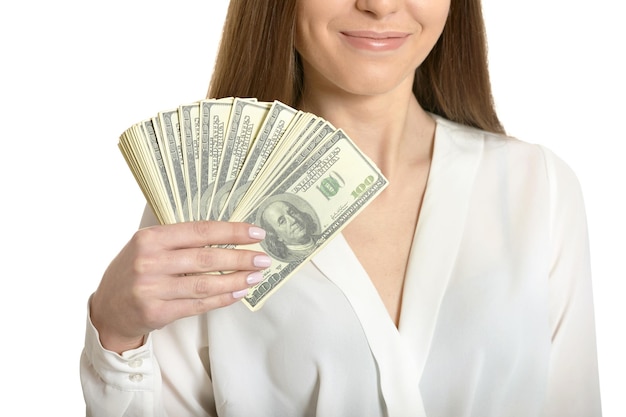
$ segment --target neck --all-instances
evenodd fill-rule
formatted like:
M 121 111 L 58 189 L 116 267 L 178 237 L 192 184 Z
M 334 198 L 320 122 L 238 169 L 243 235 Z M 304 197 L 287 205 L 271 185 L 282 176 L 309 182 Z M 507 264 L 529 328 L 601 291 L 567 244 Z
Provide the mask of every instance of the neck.
M 402 86 L 388 93 L 368 96 L 331 92 L 321 90 L 305 91 L 299 107 L 303 110 L 319 115 L 344 131 L 366 155 L 371 158 L 389 179 L 403 163 L 418 163 L 431 158 L 435 121 L 420 107 L 409 86 Z

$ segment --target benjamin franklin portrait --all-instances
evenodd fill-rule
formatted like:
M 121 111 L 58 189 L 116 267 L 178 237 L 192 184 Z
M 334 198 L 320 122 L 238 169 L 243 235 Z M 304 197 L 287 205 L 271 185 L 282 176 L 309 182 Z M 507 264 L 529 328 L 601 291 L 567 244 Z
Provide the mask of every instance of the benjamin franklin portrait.
M 305 200 L 291 194 L 281 194 L 267 199 L 259 208 L 256 215 L 257 224 L 267 231 L 267 237 L 261 242 L 261 246 L 267 251 L 269 255 L 281 261 L 288 262 L 299 260 L 305 258 L 315 250 L 317 238 L 320 232 L 320 222 L 314 210 Z

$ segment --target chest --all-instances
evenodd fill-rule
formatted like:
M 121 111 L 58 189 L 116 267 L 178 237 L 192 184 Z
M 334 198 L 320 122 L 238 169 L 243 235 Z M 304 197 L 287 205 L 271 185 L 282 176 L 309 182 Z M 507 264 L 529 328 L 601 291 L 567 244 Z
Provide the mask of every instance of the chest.
M 425 166 L 413 173 L 409 182 L 407 178 L 390 184 L 383 194 L 369 206 L 346 227 L 343 234 L 355 254 L 371 279 L 386 307 L 394 323 L 398 324 L 401 305 L 401 296 L 413 240 L 426 187 L 428 166 Z

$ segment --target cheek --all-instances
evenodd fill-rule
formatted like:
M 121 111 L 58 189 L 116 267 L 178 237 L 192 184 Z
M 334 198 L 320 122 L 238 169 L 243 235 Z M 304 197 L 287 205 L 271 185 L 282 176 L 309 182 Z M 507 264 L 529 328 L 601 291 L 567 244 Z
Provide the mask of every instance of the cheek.
M 338 46 L 329 37 L 328 33 L 320 27 L 310 24 L 307 21 L 299 23 L 296 33 L 295 47 L 302 59 L 304 68 L 309 82 L 315 80 L 330 78 L 331 79 L 345 71 L 345 67 L 349 65 L 337 55 Z
M 306 58 L 313 59 L 317 57 L 321 58 L 325 49 L 321 47 L 325 42 L 325 33 L 319 27 L 315 25 L 309 20 L 303 19 L 299 19 L 296 29 L 295 42 L 296 51 Z
M 333 38 L 333 34 L 336 30 L 336 25 L 337 21 L 344 21 L 346 17 L 351 15 L 355 0 L 296 0 L 296 20 L 295 43 L 296 50 L 302 55 L 307 57 L 311 60 L 324 59 L 328 59 L 328 54 L 337 48 L 337 40 Z
M 409 10 L 414 20 L 420 24 L 421 28 L 421 33 L 416 45 L 416 50 L 421 52 L 417 58 L 416 66 L 419 66 L 434 46 L 442 33 L 447 20 L 450 8 L 450 0 L 422 0 L 413 2 L 412 1 Z
M 421 23 L 425 31 L 427 31 L 437 35 L 441 33 L 446 22 L 450 7 L 450 0 L 419 0 L 417 1 L 413 1 L 408 7 L 410 12 L 416 21 Z
M 296 28 L 295 45 L 297 50 L 300 51 L 307 48 L 311 39 L 314 39 L 315 26 L 313 23 L 319 20 L 318 14 L 314 7 L 310 4 L 314 2 L 307 0 L 297 0 L 296 21 Z

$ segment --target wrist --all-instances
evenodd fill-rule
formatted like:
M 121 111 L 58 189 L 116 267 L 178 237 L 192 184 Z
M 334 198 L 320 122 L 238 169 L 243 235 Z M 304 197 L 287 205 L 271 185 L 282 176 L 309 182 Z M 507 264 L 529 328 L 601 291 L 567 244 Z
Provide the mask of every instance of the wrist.
M 96 331 L 101 345 L 104 349 L 120 354 L 126 351 L 141 347 L 144 343 L 146 334 L 144 334 L 137 336 L 127 336 L 122 334 L 110 326 L 107 320 L 101 320 L 94 305 L 94 294 L 91 295 L 89 302 L 89 320 Z

